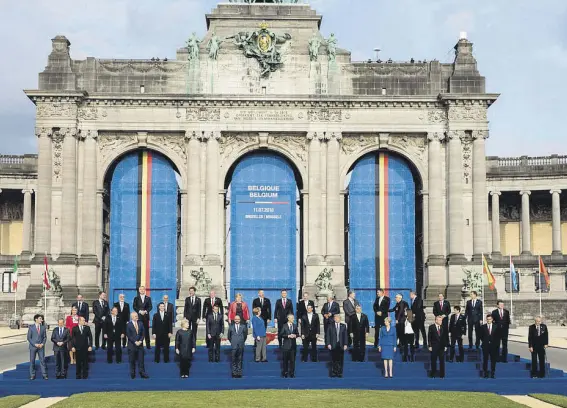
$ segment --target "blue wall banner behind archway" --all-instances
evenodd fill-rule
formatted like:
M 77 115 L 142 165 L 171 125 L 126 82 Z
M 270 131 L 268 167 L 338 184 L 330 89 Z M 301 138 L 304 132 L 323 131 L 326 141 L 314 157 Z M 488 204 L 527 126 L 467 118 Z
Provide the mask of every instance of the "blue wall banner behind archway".
M 373 304 L 377 288 L 384 288 L 390 296 L 393 308 L 395 293 L 401 293 L 409 305 L 409 291 L 415 289 L 416 266 L 416 249 L 415 232 L 416 226 L 415 191 L 415 182 L 411 169 L 405 160 L 397 156 L 381 152 L 365 156 L 357 162 L 352 172 L 349 188 L 349 289 L 357 291 L 357 296 L 372 325 L 374 321 Z
M 230 239 L 230 299 L 233 300 L 236 293 L 242 293 L 245 302 L 250 306 L 259 289 L 264 289 L 266 296 L 272 300 L 272 309 L 282 289 L 288 290 L 288 297 L 295 305 L 296 297 L 297 245 L 297 208 L 296 204 L 297 184 L 293 170 L 288 162 L 278 155 L 269 153 L 254 153 L 245 157 L 237 164 L 231 180 Z
M 125 293 L 127 302 L 131 304 L 137 292 L 136 288 L 141 285 L 145 285 L 153 301 L 155 311 L 159 302 L 164 294 L 168 294 L 171 300 L 176 299 L 177 287 L 177 231 L 178 209 L 178 186 L 174 169 L 166 158 L 154 152 L 145 150 L 125 155 L 116 166 L 112 176 L 110 194 L 111 198 L 110 225 L 109 303 L 117 301 L 119 293 Z

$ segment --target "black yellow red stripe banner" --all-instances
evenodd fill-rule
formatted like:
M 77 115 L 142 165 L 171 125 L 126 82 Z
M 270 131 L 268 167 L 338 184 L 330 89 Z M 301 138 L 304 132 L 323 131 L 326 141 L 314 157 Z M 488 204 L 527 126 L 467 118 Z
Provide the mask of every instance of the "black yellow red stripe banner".
M 388 291 L 390 284 L 389 261 L 389 247 L 388 234 L 389 222 L 388 215 L 389 211 L 388 186 L 388 154 L 380 152 L 376 158 L 375 175 L 377 187 L 375 204 L 376 234 L 376 287 L 384 289 Z
M 152 153 L 149 151 L 142 151 L 139 155 L 138 178 L 138 184 L 140 187 L 138 191 L 138 233 L 137 286 L 145 286 L 149 292 L 150 286 L 151 248 L 151 201 L 152 197 L 151 193 L 152 187 Z

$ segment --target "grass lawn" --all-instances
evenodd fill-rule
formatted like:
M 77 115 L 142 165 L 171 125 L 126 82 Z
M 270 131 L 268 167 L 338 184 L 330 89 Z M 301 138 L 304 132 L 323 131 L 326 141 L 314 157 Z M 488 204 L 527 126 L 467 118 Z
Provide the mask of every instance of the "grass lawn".
M 531 397 L 535 398 L 548 403 L 561 407 L 567 408 L 567 397 L 559 395 L 547 394 L 530 394 Z
M 0 408 L 16 408 L 36 400 L 39 399 L 39 396 L 31 395 L 15 395 L 13 396 L 9 396 L 0 398 Z
M 421 408 L 453 408 L 457 402 L 459 408 L 497 407 L 502 408 L 519 408 L 524 406 L 494 394 L 488 393 L 438 392 L 363 391 L 357 390 L 292 390 L 288 391 L 274 390 L 242 390 L 244 391 L 188 392 L 145 392 L 93 393 L 77 394 L 54 405 L 57 408 L 96 408 L 113 406 L 122 408 L 133 407 L 138 408 L 147 407 L 189 406 L 193 408 L 211 408 L 211 404 L 216 407 L 231 406 L 251 408 L 275 405 L 279 408 L 294 408 L 301 406 L 312 408 L 324 408 L 356 405 L 361 407 L 386 406 L 398 407 L 417 404 Z

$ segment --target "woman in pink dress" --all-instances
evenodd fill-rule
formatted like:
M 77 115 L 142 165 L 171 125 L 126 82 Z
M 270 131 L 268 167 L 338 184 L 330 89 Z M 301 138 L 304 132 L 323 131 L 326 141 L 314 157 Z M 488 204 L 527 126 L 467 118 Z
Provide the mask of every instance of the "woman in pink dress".
M 74 305 L 71 310 L 71 315 L 66 317 L 66 322 L 65 324 L 72 336 L 72 329 L 77 326 L 78 326 L 79 321 L 79 317 L 77 314 L 77 309 Z M 71 352 L 72 344 L 71 340 L 68 344 L 69 346 L 70 364 L 76 364 L 75 354 L 72 350 Z
M 235 301 L 230 304 L 228 314 L 228 319 L 229 323 L 233 322 L 236 315 L 239 315 L 242 321 L 247 323 L 250 319 L 250 313 L 248 307 L 246 303 L 242 301 L 242 294 L 237 293 L 235 297 Z

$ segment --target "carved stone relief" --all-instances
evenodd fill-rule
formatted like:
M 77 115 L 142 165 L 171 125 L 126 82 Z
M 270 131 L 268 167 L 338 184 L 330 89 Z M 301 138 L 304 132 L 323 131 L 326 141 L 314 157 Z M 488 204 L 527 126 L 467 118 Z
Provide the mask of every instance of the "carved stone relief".
M 502 221 L 515 222 L 520 221 L 520 207 L 519 203 L 515 202 L 505 202 L 505 196 L 503 195 L 500 201 L 499 216 L 501 223 Z
M 405 150 L 413 156 L 421 161 L 425 161 L 426 144 L 426 140 L 425 136 L 416 135 L 398 134 L 391 135 L 389 140 L 389 144 L 393 145 Z
M 19 221 L 23 220 L 23 202 L 17 202 L 5 201 L 0 204 L 0 220 L 5 221 Z
M 121 149 L 123 147 L 135 143 L 137 140 L 137 135 L 133 134 L 101 133 L 98 138 L 98 145 L 100 154 L 101 162 L 104 162 L 106 158 L 114 152 Z
M 338 109 L 331 109 L 323 108 L 321 109 L 313 109 L 308 111 L 307 114 L 308 120 L 312 122 L 338 122 L 342 121 L 342 110 Z
M 54 182 L 61 182 L 62 157 L 62 147 L 65 134 L 61 132 L 54 132 L 51 137 L 52 137 L 52 153 L 53 157 L 52 162 L 53 174 L 53 178 Z
M 273 143 L 281 146 L 288 150 L 298 158 L 299 158 L 301 162 L 306 163 L 307 161 L 307 149 L 306 140 L 303 136 L 284 135 L 284 136 L 273 137 Z
M 222 136 L 219 140 L 219 149 L 220 155 L 226 158 L 230 157 L 234 152 L 241 150 L 244 146 L 257 143 L 258 139 L 256 135 L 246 134 L 236 134 L 234 135 L 230 135 Z
M 98 108 L 94 107 L 82 107 L 78 109 L 78 115 L 79 119 L 86 120 L 94 120 L 98 119 Z
M 162 146 L 173 151 L 185 162 L 187 158 L 186 148 L 186 144 L 184 138 L 180 136 L 172 135 L 151 135 L 149 138 L 149 142 L 155 144 L 153 145 Z
M 472 172 L 472 139 L 469 135 L 464 135 L 461 139 L 462 150 L 463 162 L 463 174 L 464 180 L 470 179 Z
M 187 108 L 186 113 L 186 119 L 189 121 L 220 121 L 220 108 L 210 108 L 202 107 L 200 108 Z
M 36 115 L 38 118 L 59 117 L 75 117 L 77 112 L 77 106 L 73 103 L 68 103 L 54 102 L 52 103 L 41 103 L 37 105 Z
M 377 144 L 377 135 L 343 135 L 341 146 L 342 150 L 347 156 L 361 150 L 366 147 L 373 144 Z
M 487 111 L 486 107 L 480 106 L 450 106 L 449 109 L 449 115 L 448 113 L 449 120 L 456 121 L 487 121 Z

